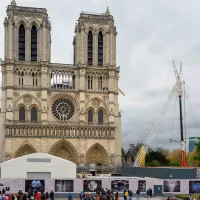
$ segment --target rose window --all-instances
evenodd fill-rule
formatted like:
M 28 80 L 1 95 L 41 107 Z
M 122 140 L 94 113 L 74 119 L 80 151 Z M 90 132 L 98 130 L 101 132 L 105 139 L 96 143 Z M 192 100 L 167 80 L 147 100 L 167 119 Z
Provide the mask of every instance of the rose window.
M 69 99 L 61 98 L 62 99 L 58 99 L 53 103 L 52 108 L 52 112 L 54 116 L 58 119 L 62 121 L 68 120 L 74 115 L 74 111 L 75 109 L 73 104 Z

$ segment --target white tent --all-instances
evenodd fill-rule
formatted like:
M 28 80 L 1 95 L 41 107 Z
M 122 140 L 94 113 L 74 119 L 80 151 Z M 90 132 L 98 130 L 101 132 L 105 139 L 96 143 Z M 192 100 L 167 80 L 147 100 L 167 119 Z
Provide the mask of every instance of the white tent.
M 0 178 L 18 178 L 33 179 L 37 178 L 48 179 L 68 179 L 68 178 L 72 179 L 76 178 L 76 164 L 70 161 L 57 157 L 44 153 L 34 153 L 28 155 L 17 158 L 4 162 L 0 165 L 1 171 L 1 176 Z

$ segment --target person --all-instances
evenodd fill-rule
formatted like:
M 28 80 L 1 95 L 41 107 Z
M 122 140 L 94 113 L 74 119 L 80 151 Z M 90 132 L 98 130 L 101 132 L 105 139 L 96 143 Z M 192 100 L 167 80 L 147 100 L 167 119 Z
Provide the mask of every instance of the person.
M 106 194 L 107 197 L 107 200 L 111 200 L 111 192 L 108 188 Z
M 168 196 L 167 200 L 171 200 L 170 196 Z
M 148 189 L 147 192 L 148 199 L 149 198 L 153 197 L 152 196 L 152 189 Z
M 32 195 L 32 193 L 31 189 L 28 189 L 28 199 L 30 199 Z
M 132 200 L 133 194 L 134 193 L 130 190 L 128 190 L 128 192 L 129 200 Z
M 86 199 L 86 195 L 84 191 L 83 193 L 82 198 L 84 200 Z
M 151 199 L 152 197 L 152 189 L 149 189 L 150 197 Z
M 126 194 L 126 189 L 125 187 L 123 192 L 124 196 L 124 200 L 126 199 L 125 192 Z
M 139 189 L 137 189 L 136 194 L 137 199 L 139 200 L 140 196 L 140 192 Z
M 45 199 L 48 200 L 49 198 L 49 193 L 47 191 L 45 194 Z
M 73 198 L 71 193 L 69 193 L 68 196 L 68 200 L 72 200 L 72 198 Z
M 26 200 L 27 199 L 27 195 L 23 193 L 22 198 L 22 200 Z
M 129 200 L 128 199 L 129 194 L 127 190 L 124 195 L 125 199 L 125 200 Z
M 86 196 L 86 200 L 90 200 L 91 198 L 91 193 L 87 193 Z
M 115 195 L 115 200 L 118 200 L 119 198 L 119 193 L 117 189 Z
M 40 200 L 41 198 L 41 194 L 38 192 L 36 195 L 36 200 Z M 32 198 L 30 199 L 34 199 L 35 198 L 31 196 Z
M 43 190 L 42 189 L 41 196 L 41 200 L 46 200 L 45 194 Z
M 50 195 L 50 200 L 54 200 L 54 194 L 53 190 L 51 190 Z
M 5 192 L 5 189 L 3 188 L 2 193 L 4 196 Z
M 80 200 L 82 200 L 83 196 L 83 192 L 81 191 L 80 190 L 79 196 Z

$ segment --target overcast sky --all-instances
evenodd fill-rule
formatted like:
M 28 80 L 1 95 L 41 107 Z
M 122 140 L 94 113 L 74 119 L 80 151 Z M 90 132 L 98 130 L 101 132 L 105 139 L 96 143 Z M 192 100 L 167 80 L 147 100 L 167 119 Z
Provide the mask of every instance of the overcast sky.
M 114 16 L 118 34 L 117 37 L 117 63 L 121 68 L 119 86 L 125 92 L 126 96 L 119 95 L 120 108 L 122 113 L 122 143 L 124 148 L 128 149 L 130 143 L 143 142 L 150 132 L 152 126 L 160 114 L 165 104 L 175 82 L 175 78 L 172 63 L 174 59 L 179 69 L 179 62 L 183 63 L 184 78 L 186 82 L 186 89 L 188 96 L 185 103 L 186 111 L 186 128 L 187 137 L 198 135 L 198 127 L 200 123 L 200 54 L 200 0 L 194 0 L 190 2 L 187 0 L 139 0 L 62 0 L 15 0 L 19 6 L 42 7 L 47 8 L 52 26 L 52 62 L 65 63 L 73 63 L 73 53 L 72 42 L 75 24 L 81 11 L 87 11 L 101 13 L 105 12 L 108 5 L 112 15 Z M 169 143 L 169 138 L 180 139 L 179 127 L 178 102 L 175 96 L 157 133 L 152 145 L 154 147 L 173 148 L 181 148 L 178 143 Z M 0 9 L 0 58 L 4 56 L 4 31 L 3 22 L 6 15 L 6 8 L 11 0 L 1 0 Z

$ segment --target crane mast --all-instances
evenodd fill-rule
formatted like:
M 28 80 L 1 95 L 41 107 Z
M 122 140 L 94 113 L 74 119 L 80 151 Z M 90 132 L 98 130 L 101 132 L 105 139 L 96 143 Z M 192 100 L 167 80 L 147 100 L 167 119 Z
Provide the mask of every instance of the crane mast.
M 178 87 L 176 88 L 178 95 L 179 99 L 179 103 L 180 119 L 180 126 L 181 142 L 181 167 L 185 167 L 185 144 L 183 130 L 183 124 L 182 107 L 182 102 L 183 86 L 183 81 L 182 66 L 182 62 L 180 65 L 180 70 L 179 74 L 178 74 L 176 66 L 173 60 L 173 65 L 176 79 L 177 83 L 176 86 Z

